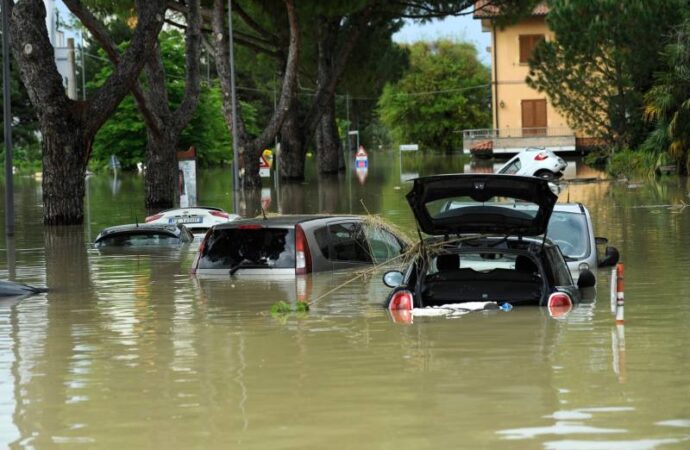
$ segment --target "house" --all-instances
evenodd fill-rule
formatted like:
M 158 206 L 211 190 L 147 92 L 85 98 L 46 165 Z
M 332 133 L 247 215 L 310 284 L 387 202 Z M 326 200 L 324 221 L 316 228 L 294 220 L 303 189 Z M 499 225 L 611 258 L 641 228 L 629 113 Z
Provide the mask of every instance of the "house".
M 491 33 L 492 99 L 492 116 L 493 128 L 486 129 L 463 130 L 463 149 L 465 153 L 472 153 L 479 156 L 506 153 L 516 153 L 528 147 L 543 147 L 560 152 L 576 152 L 576 132 L 569 127 L 565 118 L 552 106 L 544 93 L 540 93 L 528 86 L 525 80 L 529 70 L 528 61 L 533 50 L 540 40 L 555 38 L 546 22 L 548 7 L 544 2 L 535 7 L 530 15 L 517 23 L 503 27 L 499 26 L 496 21 L 500 14 L 498 8 L 485 0 L 475 2 L 474 18 L 482 21 L 482 31 Z

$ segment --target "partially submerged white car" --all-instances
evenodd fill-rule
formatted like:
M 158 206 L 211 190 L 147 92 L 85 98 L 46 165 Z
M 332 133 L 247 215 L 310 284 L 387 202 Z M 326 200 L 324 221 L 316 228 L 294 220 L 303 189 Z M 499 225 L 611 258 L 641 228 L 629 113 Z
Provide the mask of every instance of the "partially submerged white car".
M 190 207 L 188 208 L 179 208 L 166 210 L 150 216 L 146 217 L 145 222 L 149 224 L 156 224 L 167 225 L 184 224 L 193 234 L 203 234 L 214 225 L 226 223 L 241 218 L 236 214 L 230 214 L 219 208 L 209 207 Z
M 558 156 L 552 151 L 541 148 L 528 148 L 517 154 L 505 163 L 496 173 L 500 174 L 513 175 L 534 176 L 550 180 L 560 178 L 568 163 Z

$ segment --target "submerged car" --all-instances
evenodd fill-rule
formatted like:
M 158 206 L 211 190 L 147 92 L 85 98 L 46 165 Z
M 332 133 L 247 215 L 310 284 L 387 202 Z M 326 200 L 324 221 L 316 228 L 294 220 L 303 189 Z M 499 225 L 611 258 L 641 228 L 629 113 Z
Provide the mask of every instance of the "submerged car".
M 338 270 L 380 263 L 401 255 L 408 246 L 407 239 L 384 225 L 362 216 L 296 215 L 284 215 L 264 218 L 242 219 L 212 227 L 205 236 L 192 265 L 192 273 L 214 275 L 300 275 L 314 272 Z
M 144 224 L 129 224 L 116 226 L 106 228 L 99 233 L 93 244 L 98 248 L 121 247 L 147 247 L 178 246 L 190 243 L 194 240 L 193 233 L 182 224 L 172 225 Z
M 562 177 L 564 171 L 568 163 L 558 156 L 552 151 L 541 148 L 527 148 L 514 156 L 505 163 L 496 173 L 499 174 L 513 175 L 534 176 L 551 180 Z
M 209 207 L 190 207 L 188 208 L 178 208 L 165 210 L 153 215 L 146 217 L 145 222 L 153 224 L 168 224 L 170 225 L 183 224 L 191 231 L 196 234 L 203 234 L 214 225 L 226 223 L 241 217 L 236 214 L 230 214 L 219 208 Z
M 557 244 L 566 261 L 573 278 L 577 281 L 581 271 L 615 265 L 619 259 L 619 252 L 615 247 L 607 246 L 608 240 L 603 237 L 595 237 L 594 229 L 589 211 L 582 203 L 556 203 L 548 223 L 547 236 L 553 243 Z M 444 210 L 465 206 L 462 202 L 449 201 L 443 206 Z M 530 204 L 516 205 L 515 208 L 524 209 L 535 208 Z M 603 247 L 603 255 L 599 255 L 599 247 Z
M 596 237 L 589 211 L 582 203 L 556 203 L 548 225 L 547 236 L 558 245 L 567 263 L 573 277 L 577 280 L 581 271 L 602 267 L 613 266 L 619 261 L 619 252 L 615 247 L 607 246 L 608 240 L 603 237 Z M 599 247 L 602 247 L 603 255 L 599 253 Z
M 420 230 L 430 236 L 421 242 L 421 250 L 404 272 L 390 271 L 384 275 L 384 284 L 395 289 L 389 295 L 386 305 L 391 310 L 417 308 L 471 302 L 494 302 L 499 305 L 536 305 L 554 307 L 571 307 L 582 299 L 580 289 L 594 286 L 594 274 L 588 270 L 583 270 L 576 286 L 558 245 L 544 237 L 557 197 L 548 181 L 540 178 L 490 174 L 458 174 L 417 178 L 407 197 Z

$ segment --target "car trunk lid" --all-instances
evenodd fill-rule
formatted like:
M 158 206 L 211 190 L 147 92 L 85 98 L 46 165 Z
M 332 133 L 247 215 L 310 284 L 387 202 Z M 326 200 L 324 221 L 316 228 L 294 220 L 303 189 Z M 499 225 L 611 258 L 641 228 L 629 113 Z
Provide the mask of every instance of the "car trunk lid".
M 413 188 L 406 196 L 421 230 L 431 235 L 468 234 L 493 234 L 527 236 L 537 236 L 545 232 L 557 197 L 548 181 L 539 178 L 510 175 L 486 174 L 454 174 L 415 178 Z

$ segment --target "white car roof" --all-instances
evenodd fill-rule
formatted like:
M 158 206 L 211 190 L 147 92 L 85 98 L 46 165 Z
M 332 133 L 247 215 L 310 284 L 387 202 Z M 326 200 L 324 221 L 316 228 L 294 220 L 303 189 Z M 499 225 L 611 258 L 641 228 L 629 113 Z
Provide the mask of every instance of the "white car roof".
M 581 214 L 585 208 L 583 204 L 577 203 L 556 203 L 553 209 L 554 212 L 563 212 L 576 213 Z

